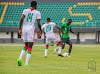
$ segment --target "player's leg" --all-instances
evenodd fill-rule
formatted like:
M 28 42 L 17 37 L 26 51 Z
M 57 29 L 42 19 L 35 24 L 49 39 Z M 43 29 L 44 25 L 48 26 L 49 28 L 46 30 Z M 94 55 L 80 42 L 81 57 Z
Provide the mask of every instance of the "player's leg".
M 27 35 L 26 31 L 24 30 L 22 30 L 22 37 L 25 44 L 23 48 L 19 57 L 19 59 L 23 60 L 22 59 L 25 53 L 28 48 Z
M 68 56 L 69 54 L 70 56 L 72 49 L 72 43 L 70 41 L 69 46 Z
M 21 61 L 23 57 L 26 52 L 26 51 L 28 48 L 28 44 L 29 43 L 25 42 L 25 45 L 22 50 L 18 59 L 17 60 L 19 66 L 22 66 L 22 62 Z
M 72 49 L 72 44 L 68 38 L 66 42 L 69 46 L 68 55 L 70 56 Z
M 62 43 L 62 49 L 66 48 L 65 47 L 65 43 Z
M 44 55 L 46 59 L 48 55 L 48 47 L 50 46 L 46 44 L 45 50 L 45 54 Z
M 25 46 L 23 48 L 19 57 L 20 60 L 21 58 L 21 61 L 25 53 L 28 48 L 28 42 L 25 42 Z
M 28 42 L 28 47 L 27 51 L 28 49 L 26 57 L 25 65 L 28 65 L 29 59 L 30 59 L 32 50 L 33 42 Z
M 34 38 L 35 35 L 33 27 L 29 27 L 27 31 L 27 38 L 28 46 L 26 58 L 25 65 L 28 65 L 29 60 L 31 56 L 32 48 L 34 42 L 35 36 Z
M 48 50 L 49 44 L 49 40 L 46 36 L 46 45 L 44 55 L 46 59 L 48 55 Z
M 64 39 L 62 39 L 62 49 L 66 48 L 65 47 L 66 40 Z M 59 48 L 55 48 L 53 53 L 55 54 L 56 52 L 56 50 L 57 52 Z M 58 42 L 57 47 L 59 44 Z
M 53 41 L 58 43 L 58 49 L 55 49 L 54 52 L 54 54 L 57 50 L 58 52 L 58 56 L 64 57 L 61 55 L 62 45 L 62 43 L 59 37 L 55 37 L 54 39 L 55 40 Z
M 23 57 L 25 53 L 28 48 L 27 36 L 25 31 L 23 30 L 22 29 L 22 34 L 23 40 L 25 44 L 22 50 L 18 59 L 17 60 L 19 66 L 22 66 L 22 62 L 21 62 Z
M 66 39 L 63 39 L 62 37 L 62 49 L 66 48 L 65 47 Z
M 62 41 L 58 42 L 58 56 L 59 56 L 63 57 L 62 53 L 61 55 L 62 47 L 62 42 L 60 42 Z
M 59 49 L 58 47 L 54 49 L 53 53 L 55 54 Z M 58 45 L 57 44 L 57 46 L 58 46 Z

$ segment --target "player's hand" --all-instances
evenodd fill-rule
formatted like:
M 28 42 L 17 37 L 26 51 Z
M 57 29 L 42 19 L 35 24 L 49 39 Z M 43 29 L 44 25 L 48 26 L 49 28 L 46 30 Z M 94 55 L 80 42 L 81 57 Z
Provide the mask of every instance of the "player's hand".
M 42 36 L 42 31 L 39 30 L 37 33 L 38 33 L 38 36 Z
M 75 34 L 78 35 L 78 33 Z
M 40 29 L 40 33 L 42 36 L 42 31 Z
M 22 30 L 19 30 L 18 32 L 21 36 L 22 34 Z

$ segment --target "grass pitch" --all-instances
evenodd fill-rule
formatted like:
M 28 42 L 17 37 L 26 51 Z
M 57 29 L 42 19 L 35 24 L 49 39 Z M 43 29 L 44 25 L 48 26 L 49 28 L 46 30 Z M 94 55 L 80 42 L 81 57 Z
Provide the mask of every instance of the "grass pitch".
M 0 46 L 0 74 L 100 74 L 100 45 L 73 45 L 73 49 L 72 52 L 71 57 L 58 57 L 57 54 L 58 53 L 54 54 L 53 53 L 54 48 L 56 48 L 56 46 L 51 46 L 49 47 L 49 51 L 48 58 L 44 58 L 44 50 L 45 46 L 34 46 L 33 49 L 31 58 L 29 62 L 30 65 L 28 66 L 24 66 L 26 55 L 23 57 L 22 63 L 23 61 L 23 66 L 18 66 L 16 61 L 20 54 L 22 47 L 23 46 Z M 90 63 L 90 66 L 88 65 L 89 61 L 92 61 L 90 60 L 95 61 L 96 65 L 96 66 Z M 66 48 L 61 51 L 63 52 L 61 53 L 69 51 L 68 50 L 68 46 L 66 46 Z M 96 71 L 92 71 L 94 70 L 96 69 Z M 90 67 L 90 69 L 87 68 Z

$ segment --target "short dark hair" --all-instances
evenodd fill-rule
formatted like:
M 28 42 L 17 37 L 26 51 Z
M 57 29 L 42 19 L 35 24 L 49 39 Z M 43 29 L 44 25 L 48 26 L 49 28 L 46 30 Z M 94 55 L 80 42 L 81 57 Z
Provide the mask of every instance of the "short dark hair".
M 72 21 L 72 19 L 68 19 L 68 21 Z
M 31 3 L 31 7 L 36 7 L 37 6 L 37 2 L 36 1 L 32 1 Z
M 47 18 L 47 21 L 51 21 L 51 19 L 49 18 Z

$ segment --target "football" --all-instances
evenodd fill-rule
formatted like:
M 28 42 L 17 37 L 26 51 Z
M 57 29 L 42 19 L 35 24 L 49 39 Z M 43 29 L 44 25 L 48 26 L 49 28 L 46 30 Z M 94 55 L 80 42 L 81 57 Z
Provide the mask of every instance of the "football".
M 68 53 L 66 52 L 62 54 L 64 55 L 62 56 L 67 57 L 68 55 Z

